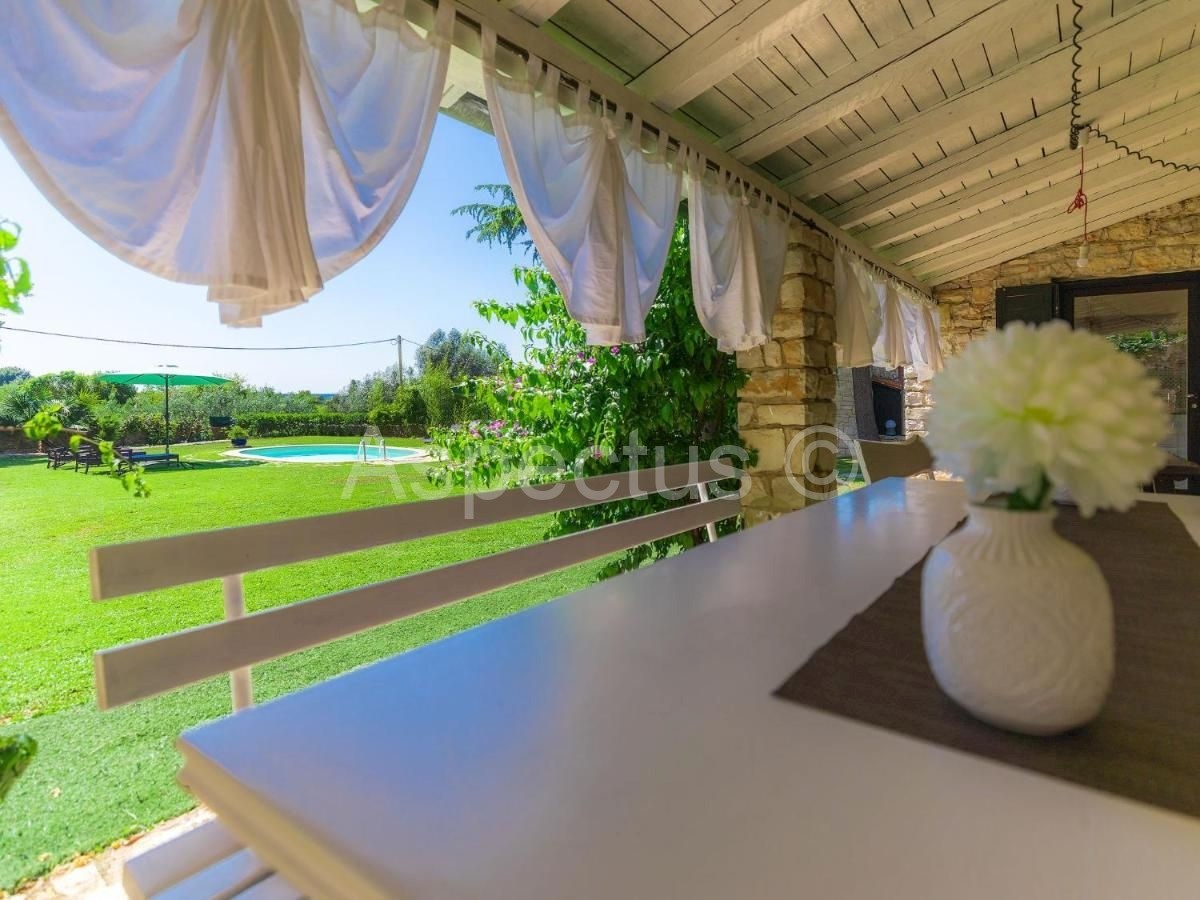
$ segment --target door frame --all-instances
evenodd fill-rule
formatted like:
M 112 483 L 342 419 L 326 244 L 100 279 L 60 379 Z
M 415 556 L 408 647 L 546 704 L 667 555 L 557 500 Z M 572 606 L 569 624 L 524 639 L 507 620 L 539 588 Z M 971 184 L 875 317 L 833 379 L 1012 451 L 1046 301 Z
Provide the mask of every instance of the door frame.
M 1200 463 L 1200 271 L 1194 271 L 1076 280 L 1055 280 L 1056 292 L 1055 315 L 1074 325 L 1074 305 L 1076 297 L 1097 294 L 1138 293 L 1169 290 L 1186 290 L 1188 294 L 1188 396 L 1186 400 L 1188 423 L 1188 456 L 1191 461 Z

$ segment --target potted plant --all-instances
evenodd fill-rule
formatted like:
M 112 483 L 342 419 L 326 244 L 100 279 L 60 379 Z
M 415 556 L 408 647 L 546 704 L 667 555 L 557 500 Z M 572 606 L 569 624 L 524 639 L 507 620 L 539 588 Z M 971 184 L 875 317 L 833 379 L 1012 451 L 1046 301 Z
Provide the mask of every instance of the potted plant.
M 970 502 L 965 525 L 932 549 L 922 571 L 922 624 L 927 656 L 938 684 L 955 701 L 981 719 L 1007 729 L 1030 734 L 1055 734 L 1083 725 L 1097 715 L 1108 693 L 1114 669 L 1113 609 L 1107 584 L 1096 561 L 1053 531 L 1055 494 L 1074 503 L 1085 519 L 1101 509 L 1126 510 L 1134 504 L 1140 488 L 1162 464 L 1165 455 L 1155 446 L 1168 430 L 1157 383 L 1133 356 L 1119 351 L 1103 338 L 1055 321 L 1038 328 L 1018 322 L 973 342 L 935 377 L 928 440 L 938 468 L 964 478 Z
M 235 425 L 229 429 L 228 435 L 233 446 L 238 447 L 246 447 L 249 436 L 249 432 L 244 428 L 238 425 Z

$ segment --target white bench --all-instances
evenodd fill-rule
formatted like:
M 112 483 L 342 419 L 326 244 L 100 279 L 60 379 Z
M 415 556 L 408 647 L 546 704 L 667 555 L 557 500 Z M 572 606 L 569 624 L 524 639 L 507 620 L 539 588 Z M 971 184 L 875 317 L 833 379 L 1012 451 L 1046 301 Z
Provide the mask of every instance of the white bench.
M 93 600 L 103 600 L 212 579 L 221 579 L 226 617 L 221 621 L 97 652 L 94 658 L 98 706 L 108 709 L 229 672 L 234 712 L 253 705 L 252 665 L 619 551 L 702 527 L 715 540 L 715 522 L 740 514 L 740 499 L 736 494 L 710 499 L 706 484 L 739 475 L 722 463 L 694 463 L 620 473 L 494 493 L 453 497 L 133 542 L 92 549 L 90 561 Z M 242 577 L 244 573 L 540 515 L 666 492 L 690 493 L 702 501 L 463 562 L 246 614 Z M 123 883 L 131 898 L 294 898 L 298 894 L 221 823 L 214 821 L 127 861 Z

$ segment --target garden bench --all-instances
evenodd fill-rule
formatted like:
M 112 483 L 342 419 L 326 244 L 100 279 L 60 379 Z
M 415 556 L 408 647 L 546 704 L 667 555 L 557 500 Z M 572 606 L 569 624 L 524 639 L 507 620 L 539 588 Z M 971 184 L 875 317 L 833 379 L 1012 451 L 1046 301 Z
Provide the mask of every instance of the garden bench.
M 167 452 L 163 453 L 149 453 L 145 451 L 139 451 L 128 448 L 121 448 L 116 451 L 120 458 L 117 464 L 119 471 L 138 465 L 147 466 L 161 463 L 168 466 L 172 464 L 184 466 L 179 454 Z
M 75 453 L 67 446 L 49 446 L 46 451 L 47 468 L 57 469 L 66 465 L 73 461 L 75 457 Z
M 82 465 L 86 475 L 92 466 L 103 466 L 104 462 L 99 450 L 95 445 L 88 443 L 82 443 L 79 448 L 74 454 L 75 466 L 75 471 L 79 470 Z
M 98 652 L 94 657 L 98 707 L 109 709 L 228 672 L 235 713 L 253 706 L 253 665 L 590 560 L 701 527 L 715 541 L 715 523 L 741 513 L 738 494 L 710 498 L 707 484 L 740 475 L 722 463 L 695 463 L 632 471 L 491 493 L 458 496 L 181 535 L 96 548 L 90 554 L 92 597 L 98 601 L 218 578 L 223 582 L 224 620 Z M 491 555 L 246 614 L 243 581 L 245 573 L 536 516 L 671 491 L 700 501 Z M 293 897 L 297 894 L 263 860 L 236 840 L 237 822 L 212 822 L 128 861 L 124 884 L 131 897 Z

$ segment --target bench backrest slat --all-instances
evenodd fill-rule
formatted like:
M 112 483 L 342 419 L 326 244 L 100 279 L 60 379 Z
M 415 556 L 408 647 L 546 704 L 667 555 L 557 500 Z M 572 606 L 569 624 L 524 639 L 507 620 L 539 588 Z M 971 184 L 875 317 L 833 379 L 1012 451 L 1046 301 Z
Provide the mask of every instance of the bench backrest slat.
M 99 652 L 94 656 L 99 707 L 109 708 L 359 632 L 422 611 L 487 592 L 582 562 L 738 515 L 741 501 L 737 495 L 679 507 L 463 562 L 211 624 Z
M 90 550 L 92 598 L 102 600 L 294 563 L 539 515 L 605 503 L 737 476 L 730 466 L 703 462 L 616 473 L 474 497 L 472 519 L 464 517 L 464 495 L 419 502 L 391 504 L 373 508 L 131 542 Z

